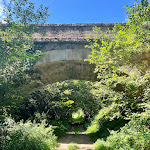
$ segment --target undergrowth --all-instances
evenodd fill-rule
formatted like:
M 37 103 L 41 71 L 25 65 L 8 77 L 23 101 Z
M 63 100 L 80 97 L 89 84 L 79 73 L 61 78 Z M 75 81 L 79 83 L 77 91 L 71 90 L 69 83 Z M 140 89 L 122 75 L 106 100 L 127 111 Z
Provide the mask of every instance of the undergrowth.
M 21 121 L 17 123 L 14 120 L 9 117 L 7 117 L 4 122 L 0 124 L 1 128 L 0 129 L 0 149 L 3 150 L 55 150 L 56 146 L 58 145 L 56 136 L 53 134 L 53 130 L 52 126 L 47 126 L 44 121 L 41 123 L 33 123 L 29 121 L 28 121 L 25 123 L 22 122 L 24 121 Z

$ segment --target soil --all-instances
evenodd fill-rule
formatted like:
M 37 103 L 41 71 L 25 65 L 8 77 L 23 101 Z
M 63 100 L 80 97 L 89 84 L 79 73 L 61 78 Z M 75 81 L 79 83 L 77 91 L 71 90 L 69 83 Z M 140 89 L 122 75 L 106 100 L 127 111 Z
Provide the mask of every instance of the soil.
M 68 132 L 67 132 L 65 136 L 61 137 L 58 138 L 58 141 L 60 145 L 56 150 L 68 150 L 69 143 L 75 143 L 81 148 L 78 150 L 93 150 L 93 143 L 90 138 L 84 131 L 83 127 L 82 126 L 78 126 L 79 130 L 78 132 L 74 132 L 74 128 L 73 128 Z

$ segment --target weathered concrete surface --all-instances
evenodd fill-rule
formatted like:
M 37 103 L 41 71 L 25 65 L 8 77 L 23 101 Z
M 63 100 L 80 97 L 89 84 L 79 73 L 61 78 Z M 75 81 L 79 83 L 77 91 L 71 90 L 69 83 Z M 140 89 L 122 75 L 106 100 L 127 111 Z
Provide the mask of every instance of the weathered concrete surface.
M 36 64 L 41 64 L 55 61 L 70 60 L 83 60 L 87 58 L 90 53 L 90 49 L 85 48 L 85 45 L 88 44 L 86 38 L 93 39 L 98 35 L 93 30 L 94 27 L 100 27 L 102 31 L 108 34 L 106 30 L 111 29 L 118 23 L 70 23 L 62 24 L 59 23 L 55 24 L 39 24 L 39 31 L 43 30 L 45 33 L 45 35 L 38 33 L 33 34 L 33 38 L 36 44 L 40 46 L 44 43 L 44 45 L 41 49 L 46 52 L 45 56 Z M 125 24 L 121 24 L 124 25 L 125 27 Z
M 39 30 L 41 30 L 45 31 L 46 34 L 44 36 L 39 33 L 35 33 L 33 36 L 34 40 L 39 42 L 48 41 L 56 42 L 59 41 L 76 41 L 74 42 L 81 41 L 86 41 L 86 39 L 87 35 L 90 39 L 92 39 L 98 35 L 94 33 L 93 28 L 96 27 L 100 27 L 102 31 L 106 33 L 107 34 L 108 29 L 112 30 L 114 26 L 118 24 L 119 23 L 54 23 L 47 23 L 45 24 L 39 24 Z M 125 23 L 121 23 L 122 26 L 124 26 L 127 24 Z
M 95 81 L 97 80 L 97 76 L 94 72 L 94 70 L 95 66 L 90 64 L 87 62 L 76 60 L 77 61 L 70 60 L 66 61 L 59 61 L 46 63 L 34 66 L 35 72 L 32 76 L 33 79 L 40 79 L 43 84 L 46 85 L 50 83 L 53 83 L 59 81 L 75 79 L 91 81 Z
M 44 57 L 42 58 L 41 59 L 41 60 L 37 62 L 37 65 L 40 64 L 51 62 L 56 61 L 71 60 L 82 60 L 87 59 L 89 54 L 90 54 L 90 50 L 88 49 L 62 49 L 64 50 L 57 49 L 59 50 L 55 50 L 47 51 Z
M 38 49 L 42 50 L 45 54 L 43 58 L 36 63 L 35 68 L 36 72 L 33 76 L 33 78 L 40 78 L 43 83 L 46 84 L 58 81 L 66 80 L 71 79 L 90 80 L 95 81 L 96 79 L 96 75 L 92 72 L 94 72 L 94 65 L 90 65 L 88 62 L 84 62 L 84 59 L 88 58 L 88 56 L 90 53 L 90 49 L 85 48 L 85 45 L 88 44 L 86 38 L 93 39 L 98 35 L 94 33 L 93 28 L 96 27 L 100 27 L 102 31 L 108 34 L 107 31 L 109 29 L 113 29 L 113 27 L 118 24 L 116 23 L 68 23 L 64 24 L 59 23 L 55 24 L 39 24 L 39 31 L 43 30 L 45 33 L 45 35 L 38 33 L 33 34 L 33 39 L 35 42 Z M 125 26 L 125 22 L 121 25 Z

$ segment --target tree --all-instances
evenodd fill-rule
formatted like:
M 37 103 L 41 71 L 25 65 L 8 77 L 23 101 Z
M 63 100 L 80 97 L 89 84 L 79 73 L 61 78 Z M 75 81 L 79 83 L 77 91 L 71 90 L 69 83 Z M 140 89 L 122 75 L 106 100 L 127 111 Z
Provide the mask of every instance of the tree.
M 36 11 L 35 9 L 35 5 L 34 3 L 27 0 L 12 0 L 6 1 L 4 0 L 4 13 L 5 17 L 4 20 L 6 24 L 1 24 L 0 27 L 0 92 L 0 102 L 3 103 L 7 101 L 7 100 L 10 101 L 10 99 L 14 99 L 18 100 L 19 94 L 17 91 L 21 91 L 19 87 L 24 85 L 27 81 L 29 78 L 28 73 L 27 75 L 27 70 L 31 69 L 37 58 L 41 55 L 40 51 L 35 49 L 33 40 L 32 39 L 32 33 L 36 31 L 38 23 L 42 23 L 46 22 L 47 19 L 50 14 L 48 13 L 48 9 L 46 6 L 45 8 L 41 5 Z
M 87 47 L 91 49 L 91 53 L 89 57 L 88 61 L 96 65 L 95 72 L 97 72 L 100 80 L 101 85 L 99 88 L 106 86 L 111 92 L 115 92 L 115 95 L 109 99 L 104 98 L 104 103 L 106 107 L 102 108 L 92 122 L 90 127 L 89 125 L 87 132 L 93 135 L 100 135 L 105 125 L 110 124 L 107 130 L 115 130 L 117 125 L 121 125 L 115 120 L 129 121 L 124 127 L 117 131 L 111 131 L 111 135 L 107 137 L 106 141 L 102 140 L 101 139 L 97 140 L 95 149 L 134 149 L 149 149 L 150 145 L 147 141 L 150 136 L 149 125 L 149 121 L 147 118 L 150 112 L 150 78 L 148 73 L 149 69 L 150 61 L 149 57 L 150 53 L 150 5 L 147 0 L 141 0 L 141 2 L 137 2 L 131 7 L 126 6 L 126 9 L 128 17 L 128 21 L 124 27 L 119 24 L 112 29 L 114 30 L 109 30 L 109 36 L 105 35 L 99 28 L 95 28 L 95 31 L 101 35 L 92 41 L 91 40 Z M 114 129 L 112 127 L 114 123 L 112 122 L 116 122 Z M 132 68 L 132 73 L 128 72 Z M 105 93 L 110 94 L 105 89 Z M 120 145 L 117 143 L 121 143 Z
M 149 90 L 150 80 L 148 70 L 149 72 L 150 58 L 149 60 L 150 48 L 150 12 L 150 4 L 145 0 L 136 3 L 130 7 L 126 6 L 127 14 L 129 18 L 126 26 L 122 26 L 119 24 L 112 29 L 107 32 L 111 35 L 105 35 L 105 33 L 101 32 L 100 28 L 95 28 L 95 31 L 99 33 L 100 36 L 91 41 L 87 47 L 91 49 L 91 53 L 89 56 L 88 61 L 96 65 L 95 72 L 97 72 L 98 76 L 102 85 L 106 85 L 111 89 L 115 91 L 120 95 L 121 93 L 121 98 L 118 97 L 115 101 L 122 110 L 121 111 L 122 116 L 130 118 L 133 113 L 143 111 L 149 107 L 149 99 L 145 98 Z
M 147 67 L 150 63 L 147 55 L 150 49 L 150 14 L 150 5 L 147 0 L 141 0 L 141 2 L 137 2 L 137 0 L 133 7 L 132 5 L 131 7 L 126 6 L 127 16 L 128 14 L 128 21 L 126 24 L 126 26 L 122 26 L 119 24 L 113 28 L 113 30 L 108 31 L 111 36 L 111 38 L 110 38 L 102 32 L 101 32 L 100 28 L 95 28 L 96 32 L 97 32 L 101 35 L 95 39 L 94 42 L 92 40 L 87 47 L 91 49 L 92 50 L 88 60 L 91 64 L 92 63 L 96 64 L 96 67 L 95 72 L 98 72 L 98 78 L 105 79 L 112 77 L 120 76 L 121 71 L 122 67 L 127 65 L 131 67 L 136 66 L 142 74 L 143 74 L 147 73 L 145 72 Z

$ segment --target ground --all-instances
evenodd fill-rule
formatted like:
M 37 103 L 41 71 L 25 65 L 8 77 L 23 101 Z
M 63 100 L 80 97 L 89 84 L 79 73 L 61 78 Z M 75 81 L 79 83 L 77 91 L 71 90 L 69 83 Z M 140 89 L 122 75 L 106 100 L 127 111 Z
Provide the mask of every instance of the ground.
M 77 144 L 80 148 L 80 150 L 93 150 L 93 145 L 92 145 L 93 143 L 90 138 L 84 131 L 83 127 L 81 126 L 79 126 L 78 129 L 79 129 L 78 132 L 74 132 L 74 127 L 72 127 L 72 128 L 68 133 L 67 131 L 66 135 L 58 138 L 58 141 L 60 145 L 56 150 L 67 150 L 70 142 L 71 144 L 72 142 Z

